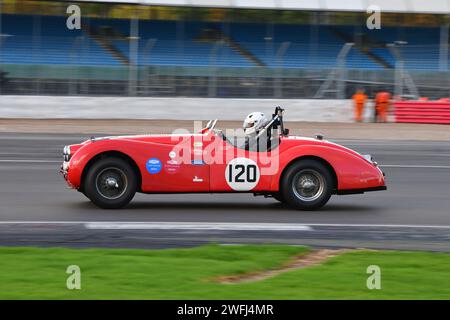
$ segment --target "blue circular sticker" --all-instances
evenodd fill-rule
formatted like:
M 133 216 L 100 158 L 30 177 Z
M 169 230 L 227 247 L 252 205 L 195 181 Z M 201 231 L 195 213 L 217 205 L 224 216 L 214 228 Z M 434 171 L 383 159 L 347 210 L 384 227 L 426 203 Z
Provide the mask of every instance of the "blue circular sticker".
M 156 174 L 160 172 L 162 168 L 162 164 L 160 160 L 157 158 L 151 158 L 146 162 L 146 166 L 147 170 L 150 174 Z

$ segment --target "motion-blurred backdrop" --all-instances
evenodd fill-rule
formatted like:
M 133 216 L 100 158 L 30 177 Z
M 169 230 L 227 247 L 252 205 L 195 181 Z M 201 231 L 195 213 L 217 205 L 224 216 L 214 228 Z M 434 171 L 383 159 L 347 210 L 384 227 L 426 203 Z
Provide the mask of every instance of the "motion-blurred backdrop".
M 450 96 L 449 47 L 450 0 L 387 0 L 377 1 L 381 14 L 381 29 L 368 29 L 366 23 L 373 12 L 367 13 L 369 2 L 361 0 L 343 1 L 242 0 L 236 1 L 228 0 L 206 1 L 198 0 L 84 1 L 73 2 L 59 1 L 3 0 L 1 4 L 0 39 L 1 94 L 52 95 L 98 95 L 269 98 L 349 98 L 360 86 L 370 95 L 382 89 L 398 95 L 435 99 Z M 81 8 L 81 29 L 70 30 L 66 27 L 67 7 L 73 4 Z

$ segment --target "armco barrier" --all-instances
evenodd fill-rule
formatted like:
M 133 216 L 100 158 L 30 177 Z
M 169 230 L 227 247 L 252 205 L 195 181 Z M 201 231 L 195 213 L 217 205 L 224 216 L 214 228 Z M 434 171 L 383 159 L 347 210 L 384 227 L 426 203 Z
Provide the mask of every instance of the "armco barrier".
M 395 121 L 398 123 L 421 123 L 444 124 L 450 124 L 450 102 L 445 100 L 439 101 L 397 101 L 393 103 L 394 109 Z

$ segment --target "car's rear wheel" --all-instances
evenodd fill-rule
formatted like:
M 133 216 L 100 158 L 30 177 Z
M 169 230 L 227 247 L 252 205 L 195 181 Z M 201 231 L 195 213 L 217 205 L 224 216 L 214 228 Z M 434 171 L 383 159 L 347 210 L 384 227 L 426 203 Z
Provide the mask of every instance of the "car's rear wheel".
M 99 160 L 92 165 L 86 175 L 84 186 L 84 191 L 86 195 L 93 203 L 102 208 L 113 209 L 122 207 L 128 204 L 135 195 L 137 187 L 137 180 L 135 172 L 129 163 L 119 158 L 108 157 Z
M 333 189 L 333 179 L 329 170 L 325 165 L 318 161 L 309 159 L 304 160 L 300 160 L 289 167 L 283 175 L 281 182 L 280 189 L 283 198 L 288 205 L 296 209 L 307 210 L 315 210 L 324 206 L 331 197 Z

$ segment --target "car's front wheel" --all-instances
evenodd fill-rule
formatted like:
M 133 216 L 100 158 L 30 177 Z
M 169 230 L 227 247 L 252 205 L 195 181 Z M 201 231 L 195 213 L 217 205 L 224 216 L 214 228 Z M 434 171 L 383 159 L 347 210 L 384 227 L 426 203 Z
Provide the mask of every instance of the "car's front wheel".
M 89 168 L 84 181 L 84 191 L 86 195 L 93 203 L 102 208 L 111 209 L 121 208 L 129 203 L 135 195 L 137 187 L 137 180 L 135 172 L 128 162 L 119 158 L 107 157 L 97 161 Z
M 283 198 L 288 205 L 296 209 L 307 210 L 315 210 L 320 208 L 326 204 L 332 195 L 333 187 L 333 179 L 329 170 L 325 165 L 318 161 L 309 159 L 305 159 L 297 162 L 290 166 L 283 175 L 280 187 Z

